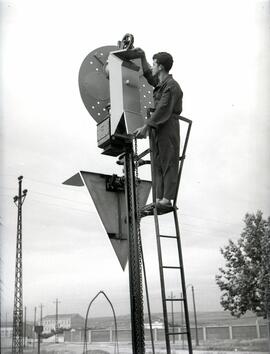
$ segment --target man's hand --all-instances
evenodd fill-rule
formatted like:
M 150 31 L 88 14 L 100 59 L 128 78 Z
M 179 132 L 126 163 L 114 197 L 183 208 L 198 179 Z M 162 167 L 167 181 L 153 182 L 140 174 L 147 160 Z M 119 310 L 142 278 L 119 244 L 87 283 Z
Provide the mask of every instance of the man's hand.
M 133 50 L 140 59 L 141 57 L 142 68 L 144 73 L 148 71 L 150 69 L 150 65 L 148 63 L 146 59 L 146 56 L 144 50 L 138 47 L 136 48 L 133 49 Z
M 140 128 L 138 128 L 134 131 L 133 135 L 135 135 L 135 137 L 140 139 L 145 138 L 146 138 L 148 130 L 148 128 L 146 124 L 144 125 Z
M 144 50 L 138 47 L 136 48 L 134 48 L 133 51 L 135 51 L 140 58 L 144 58 L 145 57 L 145 53 Z

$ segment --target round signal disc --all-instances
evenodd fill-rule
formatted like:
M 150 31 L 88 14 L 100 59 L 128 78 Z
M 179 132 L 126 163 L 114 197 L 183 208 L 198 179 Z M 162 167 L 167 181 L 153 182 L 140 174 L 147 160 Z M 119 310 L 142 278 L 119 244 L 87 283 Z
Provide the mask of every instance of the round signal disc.
M 89 53 L 84 60 L 81 65 L 79 73 L 79 86 L 81 97 L 85 106 L 89 113 L 97 123 L 103 121 L 108 114 L 106 107 L 110 102 L 109 82 L 109 78 L 106 72 L 106 66 L 109 54 L 113 51 L 119 50 L 118 46 L 104 46 L 96 49 Z M 142 116 L 146 118 L 147 113 L 147 108 L 153 107 L 152 88 L 145 79 L 141 69 L 140 74 L 140 95 L 142 111 Z M 139 63 L 137 58 L 134 63 Z

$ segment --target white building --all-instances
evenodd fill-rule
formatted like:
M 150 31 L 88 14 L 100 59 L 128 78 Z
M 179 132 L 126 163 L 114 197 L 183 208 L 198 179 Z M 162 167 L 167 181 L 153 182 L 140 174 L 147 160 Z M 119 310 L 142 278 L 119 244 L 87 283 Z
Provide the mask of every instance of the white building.
M 2 322 L 1 327 L 1 336 L 2 340 L 4 338 L 12 338 L 13 328 L 13 324 L 11 323 L 3 324 Z
M 58 317 L 58 329 L 62 328 L 65 329 L 79 329 L 84 328 L 85 321 L 83 317 L 78 314 L 59 314 Z M 43 333 L 50 333 L 51 331 L 56 329 L 56 316 L 54 315 L 49 315 L 45 317 L 44 317 L 42 322 L 43 328 Z
M 158 321 L 154 321 L 153 323 L 152 321 L 152 328 L 155 329 L 155 328 L 158 329 L 164 329 L 164 325 L 163 322 Z M 150 329 L 150 325 L 149 323 L 145 323 L 144 326 L 146 329 Z

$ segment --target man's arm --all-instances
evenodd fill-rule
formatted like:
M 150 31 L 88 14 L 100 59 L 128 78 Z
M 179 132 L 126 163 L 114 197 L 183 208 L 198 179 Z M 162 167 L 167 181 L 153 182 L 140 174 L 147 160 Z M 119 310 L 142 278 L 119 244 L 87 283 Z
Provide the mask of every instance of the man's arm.
M 176 88 L 174 87 L 168 87 L 162 94 L 162 96 L 155 110 L 149 119 L 148 118 L 143 126 L 143 127 L 137 129 L 134 133 L 137 138 L 145 138 L 147 134 L 148 130 L 149 127 L 154 129 L 158 128 L 158 126 L 163 124 L 168 120 L 170 119 L 173 113 L 175 108 L 175 104 L 178 99 L 178 93 Z
M 152 128 L 156 129 L 160 125 L 164 124 L 171 116 L 173 112 L 175 99 L 174 101 L 173 96 L 171 93 L 169 88 L 167 90 L 163 92 L 162 96 L 155 110 L 150 117 L 141 128 L 136 129 L 134 133 L 137 138 L 145 138 L 149 127 Z
M 137 52 L 141 59 L 142 66 L 143 72 L 144 75 L 150 85 L 155 87 L 158 83 L 158 79 L 152 75 L 151 67 L 150 66 L 146 59 L 146 56 L 144 50 L 140 48 L 139 48 L 132 49 Z
M 142 49 L 138 48 L 138 52 L 139 51 L 141 56 L 142 68 L 144 73 L 148 71 L 150 68 L 150 66 L 146 59 L 146 57 L 145 53 Z

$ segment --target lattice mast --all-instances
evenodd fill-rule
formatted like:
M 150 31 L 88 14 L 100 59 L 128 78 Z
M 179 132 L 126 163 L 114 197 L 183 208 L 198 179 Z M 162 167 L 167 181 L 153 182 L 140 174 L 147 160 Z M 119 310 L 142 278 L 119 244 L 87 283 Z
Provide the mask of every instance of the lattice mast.
M 18 193 L 14 198 L 14 202 L 18 209 L 17 224 L 17 230 L 16 253 L 15 276 L 14 304 L 13 313 L 13 326 L 12 349 L 12 354 L 23 354 L 23 291 L 22 274 L 23 276 L 22 267 L 22 206 L 26 197 L 27 191 L 26 189 L 22 191 L 22 182 L 23 176 L 18 177 L 19 184 Z

